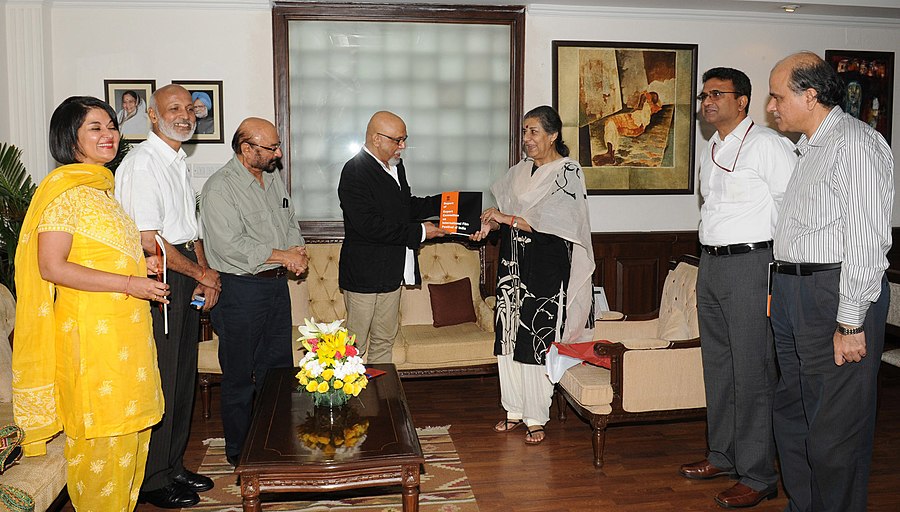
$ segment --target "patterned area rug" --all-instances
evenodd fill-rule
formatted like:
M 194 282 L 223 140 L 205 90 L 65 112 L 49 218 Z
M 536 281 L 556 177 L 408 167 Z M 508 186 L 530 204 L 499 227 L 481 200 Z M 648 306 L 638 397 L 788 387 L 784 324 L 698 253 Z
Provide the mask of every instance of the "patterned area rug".
M 478 506 L 447 426 L 416 429 L 425 457 L 424 472 L 421 476 L 419 510 L 423 512 L 478 512 Z M 369 512 L 398 512 L 402 511 L 400 487 L 395 486 L 326 493 L 262 493 L 263 511 L 311 512 L 340 511 Z M 201 503 L 185 511 L 200 511 L 241 512 L 240 490 L 231 466 L 225 460 L 223 439 L 213 439 L 205 441 L 209 448 L 198 471 L 214 479 L 215 489 L 201 494 Z

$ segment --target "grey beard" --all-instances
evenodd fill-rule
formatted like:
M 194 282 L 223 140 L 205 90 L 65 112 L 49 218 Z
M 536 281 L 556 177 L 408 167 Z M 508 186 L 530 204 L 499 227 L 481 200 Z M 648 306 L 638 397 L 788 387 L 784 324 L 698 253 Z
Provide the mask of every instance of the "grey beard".
M 160 119 L 158 124 L 160 132 L 168 138 L 181 142 L 187 142 L 192 136 L 196 127 L 196 123 L 193 123 L 189 134 L 183 135 L 174 129 L 174 122 L 170 124 Z

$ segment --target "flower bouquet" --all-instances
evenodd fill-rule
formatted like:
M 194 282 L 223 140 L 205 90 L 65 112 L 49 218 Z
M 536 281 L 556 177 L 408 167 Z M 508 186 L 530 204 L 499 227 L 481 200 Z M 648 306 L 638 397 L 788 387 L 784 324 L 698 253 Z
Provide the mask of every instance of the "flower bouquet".
M 299 330 L 302 336 L 300 340 L 307 352 L 299 363 L 300 369 L 296 376 L 302 389 L 312 394 L 315 406 L 339 407 L 347 403 L 351 396 L 356 396 L 369 384 L 365 374 L 365 368 L 355 346 L 355 336 L 349 335 L 347 329 L 341 326 L 344 320 L 338 320 L 329 324 L 315 323 L 314 319 L 305 319 L 305 326 L 300 326 Z

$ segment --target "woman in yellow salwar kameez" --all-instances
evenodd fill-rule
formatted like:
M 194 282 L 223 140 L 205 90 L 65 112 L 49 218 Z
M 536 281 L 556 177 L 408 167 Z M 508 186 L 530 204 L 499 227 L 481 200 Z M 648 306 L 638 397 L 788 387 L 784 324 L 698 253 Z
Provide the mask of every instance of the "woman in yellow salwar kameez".
M 62 166 L 50 173 L 38 187 L 24 221 L 15 258 L 18 303 L 13 355 L 14 419 L 25 432 L 25 456 L 40 456 L 46 452 L 46 442 L 63 430 L 66 435 L 67 482 L 70 499 L 77 511 L 131 511 L 135 507 L 144 472 L 151 427 L 161 419 L 163 406 L 148 299 L 166 302 L 167 285 L 147 277 L 147 267 L 136 226 L 114 199 L 112 173 L 102 166 L 116 156 L 120 139 L 114 111 L 105 103 L 93 97 L 69 97 L 52 113 L 49 136 L 51 154 Z

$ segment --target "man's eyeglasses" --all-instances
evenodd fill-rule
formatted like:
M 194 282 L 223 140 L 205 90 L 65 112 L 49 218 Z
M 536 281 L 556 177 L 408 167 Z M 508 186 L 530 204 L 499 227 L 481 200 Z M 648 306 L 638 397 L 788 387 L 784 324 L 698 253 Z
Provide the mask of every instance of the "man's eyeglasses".
M 408 134 L 407 136 L 399 137 L 392 137 L 388 135 L 378 132 L 377 131 L 377 135 L 379 135 L 388 139 L 389 139 L 399 145 L 406 142 L 408 139 Z
M 702 102 L 708 98 L 710 98 L 714 101 L 716 101 L 721 97 L 726 94 L 738 94 L 738 91 L 725 91 L 713 90 L 708 93 L 704 92 L 697 95 L 696 97 L 698 101 Z
M 268 150 L 274 153 L 280 149 L 281 149 L 281 143 L 278 143 L 271 146 L 260 145 L 249 141 L 244 141 L 249 145 L 257 147 Z

